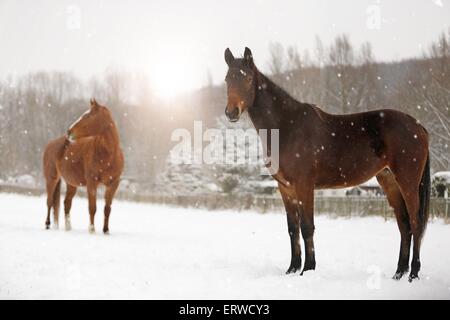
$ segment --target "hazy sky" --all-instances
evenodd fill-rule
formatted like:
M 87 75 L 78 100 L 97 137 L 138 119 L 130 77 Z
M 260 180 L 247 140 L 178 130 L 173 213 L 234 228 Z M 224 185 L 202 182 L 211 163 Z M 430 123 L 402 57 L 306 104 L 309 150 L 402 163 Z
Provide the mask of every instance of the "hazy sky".
M 22 73 L 32 70 L 69 70 L 85 78 L 103 72 L 108 65 L 118 65 L 146 72 L 154 82 L 169 82 L 173 79 L 186 88 L 198 87 L 206 82 L 206 70 L 210 69 L 215 83 L 223 80 L 226 67 L 223 58 L 224 49 L 229 46 L 236 55 L 241 55 L 245 46 L 250 47 L 259 66 L 264 70 L 268 56 L 268 44 L 276 40 L 284 45 L 296 45 L 300 51 L 314 48 L 316 34 L 327 44 L 339 33 L 347 33 L 355 46 L 370 40 L 377 60 L 391 60 L 420 55 L 430 42 L 436 39 L 439 33 L 450 27 L 450 0 L 371 0 L 294 0 L 288 1 L 276 0 L 234 1 L 192 0 L 188 1 L 152 0 L 147 1 L 129 0 L 88 0 L 84 1 L 38 0 L 0 0 L 0 75 L 11 73 Z

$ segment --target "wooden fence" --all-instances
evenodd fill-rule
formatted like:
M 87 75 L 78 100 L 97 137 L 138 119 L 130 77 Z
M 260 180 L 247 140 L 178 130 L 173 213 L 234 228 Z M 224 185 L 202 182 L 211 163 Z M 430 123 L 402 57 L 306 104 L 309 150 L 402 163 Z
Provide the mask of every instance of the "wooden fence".
M 224 195 L 220 194 L 214 195 L 177 195 L 139 194 L 131 192 L 122 191 L 117 194 L 117 198 L 128 201 L 145 202 L 165 205 L 187 207 L 202 208 L 212 210 L 254 210 L 262 213 L 271 212 L 285 212 L 280 195 L 269 196 L 241 195 Z M 394 217 L 393 209 L 389 206 L 385 197 L 372 197 L 351 196 L 347 197 L 315 197 L 315 213 L 344 217 L 381 216 L 386 219 Z M 435 218 L 441 218 L 450 223 L 450 198 L 432 198 L 430 204 L 430 217 Z M 0 193 L 14 193 L 30 195 L 43 195 L 45 190 L 34 188 L 28 188 L 6 185 L 0 185 Z M 85 191 L 81 188 L 78 194 L 85 196 Z M 103 192 L 99 192 L 100 198 Z

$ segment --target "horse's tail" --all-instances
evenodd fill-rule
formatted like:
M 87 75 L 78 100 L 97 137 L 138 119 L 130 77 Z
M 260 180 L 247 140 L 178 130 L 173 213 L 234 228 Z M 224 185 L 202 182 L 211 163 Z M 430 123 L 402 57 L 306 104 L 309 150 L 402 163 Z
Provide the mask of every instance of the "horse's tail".
M 419 190 L 420 207 L 419 208 L 419 218 L 421 222 L 422 228 L 423 233 L 426 228 L 429 215 L 429 207 L 431 187 L 430 166 L 430 157 L 428 153 L 426 164 L 422 176 L 420 183 Z

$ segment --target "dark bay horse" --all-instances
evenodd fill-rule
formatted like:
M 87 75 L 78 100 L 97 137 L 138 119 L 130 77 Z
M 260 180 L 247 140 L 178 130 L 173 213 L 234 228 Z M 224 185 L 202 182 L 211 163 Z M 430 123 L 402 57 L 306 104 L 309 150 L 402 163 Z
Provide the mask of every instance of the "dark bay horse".
M 313 214 L 314 196 L 314 189 L 348 187 L 358 185 L 375 176 L 384 190 L 389 203 L 394 209 L 401 236 L 400 251 L 397 270 L 393 279 L 400 279 L 409 269 L 410 245 L 413 238 L 413 254 L 411 265 L 410 281 L 418 277 L 420 266 L 420 244 L 427 224 L 430 192 L 430 169 L 427 130 L 410 116 L 395 110 L 380 110 L 353 114 L 337 115 L 326 113 L 317 106 L 297 101 L 261 73 L 254 64 L 251 51 L 246 47 L 243 58 L 235 58 L 228 48 L 225 52 L 225 60 L 229 67 L 226 77 L 228 100 L 225 113 L 230 121 L 236 121 L 246 109 L 256 129 L 279 129 L 279 171 L 273 174 L 273 178 L 278 181 L 280 192 L 286 209 L 289 235 L 291 244 L 291 263 L 286 273 L 297 272 L 301 267 L 300 229 L 305 244 L 305 264 L 302 272 L 315 269 L 316 264 L 313 237 L 315 227 Z
M 109 234 L 109 219 L 112 201 L 119 184 L 120 178 L 124 165 L 124 159 L 119 140 L 119 136 L 116 125 L 108 108 L 97 103 L 95 99 L 90 101 L 90 109 L 81 116 L 69 129 L 66 136 L 61 137 L 50 142 L 45 149 L 43 160 L 44 173 L 46 181 L 47 199 L 47 210 L 46 229 L 50 227 L 50 214 L 52 207 L 54 212 L 54 225 L 58 228 L 61 178 L 65 180 L 67 187 L 66 196 L 64 201 L 65 221 L 65 230 L 71 230 L 70 213 L 72 201 L 78 187 L 87 186 L 90 219 L 89 232 L 95 233 L 94 220 L 96 209 L 96 197 L 98 185 L 103 184 L 106 188 L 105 194 L 104 225 L 103 230 L 104 234 Z

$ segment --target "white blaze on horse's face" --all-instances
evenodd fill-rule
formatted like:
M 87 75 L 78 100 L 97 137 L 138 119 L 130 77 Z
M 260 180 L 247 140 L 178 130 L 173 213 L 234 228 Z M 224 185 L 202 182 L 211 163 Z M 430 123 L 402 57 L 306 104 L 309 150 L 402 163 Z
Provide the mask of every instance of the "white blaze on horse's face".
M 73 143 L 76 139 L 72 132 L 73 129 L 83 118 L 85 116 L 91 112 L 91 109 L 89 109 L 83 113 L 76 121 L 72 123 L 68 130 L 67 138 L 69 142 Z
M 89 109 L 86 111 L 74 122 L 72 124 L 69 128 L 69 130 L 73 129 L 74 126 L 80 121 L 81 121 L 84 116 L 90 113 L 91 109 Z

